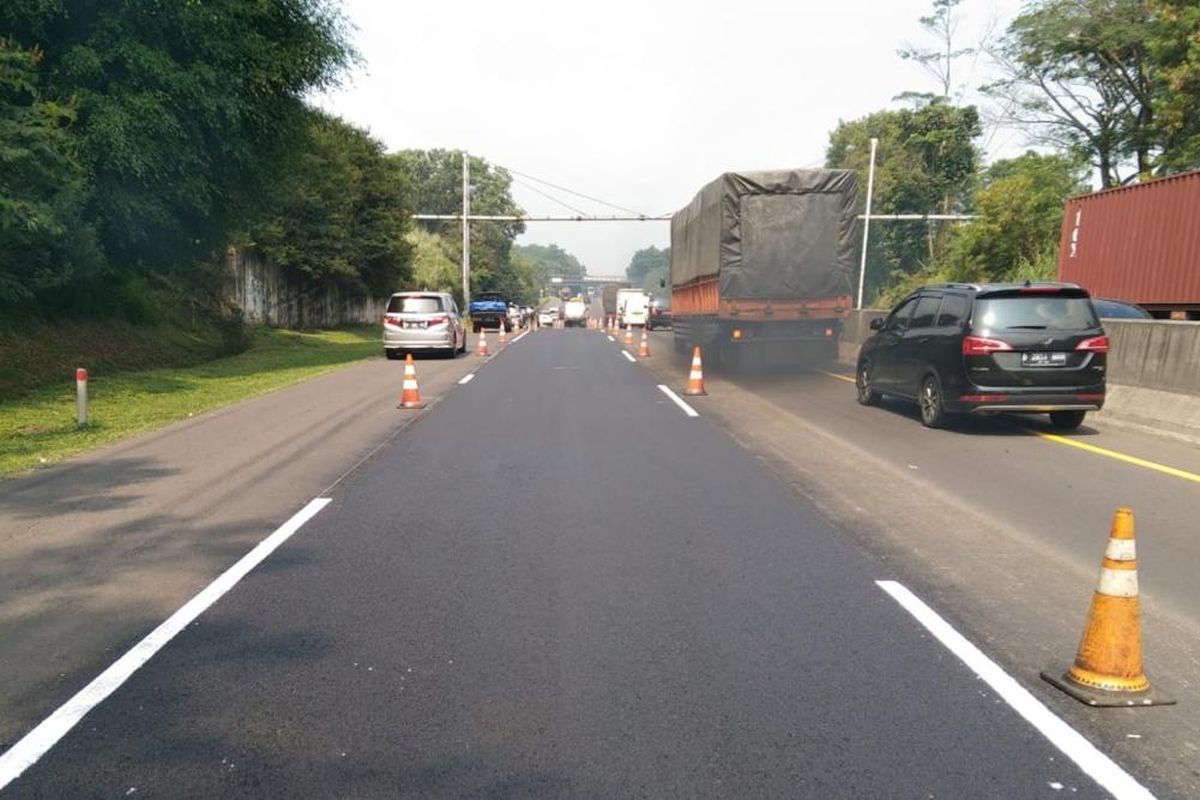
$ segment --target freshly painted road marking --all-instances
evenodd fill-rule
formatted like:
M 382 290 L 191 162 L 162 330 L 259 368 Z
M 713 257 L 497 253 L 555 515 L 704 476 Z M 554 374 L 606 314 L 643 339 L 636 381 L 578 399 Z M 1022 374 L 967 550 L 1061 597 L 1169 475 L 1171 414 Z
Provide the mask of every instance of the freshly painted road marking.
M 458 381 L 459 385 L 464 385 L 470 382 L 475 377 L 475 373 L 469 373 Z
M 687 416 L 692 417 L 698 417 L 699 415 L 693 408 L 669 388 L 665 385 L 659 384 L 658 389 L 668 396 L 676 405 L 682 409 Z
M 635 357 L 631 355 L 628 351 L 620 350 L 621 354 L 629 361 L 635 363 L 636 361 Z
M 1150 792 L 1083 736 L 1057 716 L 907 588 L 896 581 L 876 581 L 877 585 L 891 596 L 982 680 L 986 683 L 1020 715 L 1102 787 L 1119 800 L 1154 798 Z
M 328 498 L 315 498 L 174 613 L 47 718 L 22 738 L 0 757 L 0 791 L 35 763 L 58 742 L 89 712 L 110 695 L 180 632 L 211 606 L 327 505 L 332 501 Z
M 1193 482 L 1200 483 L 1200 475 L 1119 452 L 1081 442 L 1071 438 L 1053 434 L 1032 431 L 1040 438 L 1134 465 Z
M 820 373 L 836 379 L 851 383 L 855 383 L 855 379 L 854 377 L 822 370 L 818 370 Z
M 526 330 L 511 340 L 511 344 L 514 344 L 518 342 L 527 335 L 530 331 Z
M 608 341 L 613 342 L 615 342 L 616 341 L 614 337 L 610 335 L 607 336 Z

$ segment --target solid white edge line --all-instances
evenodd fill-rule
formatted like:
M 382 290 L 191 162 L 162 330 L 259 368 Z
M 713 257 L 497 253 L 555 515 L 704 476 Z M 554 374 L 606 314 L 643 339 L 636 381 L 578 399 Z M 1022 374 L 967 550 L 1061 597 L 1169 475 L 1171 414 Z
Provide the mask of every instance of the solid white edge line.
M 615 342 L 616 341 L 614 337 L 610 335 L 607 336 L 608 341 L 613 342 Z
M 518 342 L 527 335 L 530 331 L 526 330 L 514 338 L 509 344 L 514 344 Z
M 658 389 L 668 396 L 676 405 L 682 409 L 687 416 L 692 417 L 698 417 L 699 415 L 693 408 L 669 388 L 665 385 L 659 384 Z
M 41 758 L 71 730 L 84 716 L 109 696 L 172 639 L 219 599 L 330 502 L 330 498 L 315 498 L 181 607 L 65 703 L 0 756 L 0 791 L 7 786 Z
M 1083 736 L 1055 714 L 906 587 L 895 581 L 876 581 L 877 585 L 890 595 L 937 639 L 1001 697 L 1021 716 L 1102 787 L 1119 800 L 1153 799 L 1151 792 Z
M 469 373 L 460 379 L 458 382 L 459 385 L 464 385 L 468 383 L 475 377 L 475 373 Z
M 636 358 L 626 351 L 621 349 L 621 354 L 628 360 L 632 363 L 636 363 Z

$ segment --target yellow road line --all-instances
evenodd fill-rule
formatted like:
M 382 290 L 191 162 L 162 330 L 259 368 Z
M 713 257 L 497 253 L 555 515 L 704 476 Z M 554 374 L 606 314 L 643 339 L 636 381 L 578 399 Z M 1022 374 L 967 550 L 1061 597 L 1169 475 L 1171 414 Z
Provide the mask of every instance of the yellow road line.
M 1089 444 L 1067 437 L 1030 430 L 1035 435 L 1044 440 L 1076 448 L 1087 452 L 1130 464 L 1171 476 L 1196 483 L 1200 483 L 1200 474 L 1190 472 L 1126 454 Z M 821 374 L 850 383 L 855 383 L 855 377 L 820 370 Z
M 1108 449 L 1084 443 L 1077 440 L 1062 436 L 1034 431 L 1035 435 L 1045 440 L 1065 445 L 1106 457 L 1200 484 L 1200 475 Z
M 856 382 L 854 377 L 821 370 L 818 371 L 823 374 L 836 379 L 851 383 L 855 383 Z

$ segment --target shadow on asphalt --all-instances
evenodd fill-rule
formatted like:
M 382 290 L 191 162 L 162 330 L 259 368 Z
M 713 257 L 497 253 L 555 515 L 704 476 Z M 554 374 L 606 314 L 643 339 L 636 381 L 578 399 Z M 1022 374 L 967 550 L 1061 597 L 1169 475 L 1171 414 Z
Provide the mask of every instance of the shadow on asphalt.
M 0 514 L 8 512 L 20 519 L 38 518 L 121 509 L 141 497 L 136 494 L 119 494 L 118 490 L 176 474 L 179 470 L 160 466 L 156 460 L 144 458 L 119 458 L 99 463 L 68 463 L 0 483 Z

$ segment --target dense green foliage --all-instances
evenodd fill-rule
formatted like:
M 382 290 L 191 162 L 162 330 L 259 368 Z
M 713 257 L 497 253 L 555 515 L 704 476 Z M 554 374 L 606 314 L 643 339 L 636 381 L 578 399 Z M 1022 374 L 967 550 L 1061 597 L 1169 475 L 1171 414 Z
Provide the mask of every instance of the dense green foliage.
M 626 277 L 633 286 L 638 286 L 652 293 L 657 293 L 663 291 L 660 282 L 666 282 L 669 286 L 669 262 L 670 248 L 660 249 L 654 246 L 650 246 L 634 253 L 629 264 L 626 269 Z
M 531 304 L 537 300 L 538 283 L 530 259 L 513 256 L 513 241 L 525 228 L 521 221 L 476 221 L 470 225 L 471 269 L 471 294 L 488 291 L 500 291 L 516 302 Z M 436 149 L 427 151 L 407 150 L 389 156 L 398 166 L 410 188 L 412 207 L 416 213 L 437 214 L 462 214 L 462 152 Z M 484 159 L 472 156 L 469 165 L 471 214 L 517 216 L 523 213 L 511 196 L 511 176 L 504 170 L 491 165 Z M 458 264 L 462 262 L 462 230 L 460 222 L 447 220 L 424 223 L 425 229 L 438 235 L 437 251 L 426 249 L 425 258 L 437 257 L 438 252 Z M 437 288 L 453 292 L 461 301 L 461 277 L 450 284 L 442 282 Z
M 268 191 L 264 212 L 250 229 L 251 238 L 257 251 L 315 284 L 332 283 L 376 296 L 406 288 L 411 278 L 410 245 L 404 237 L 412 211 L 404 173 L 395 159 L 385 157 L 381 143 L 342 121 L 310 111 L 305 137 L 275 184 Z

